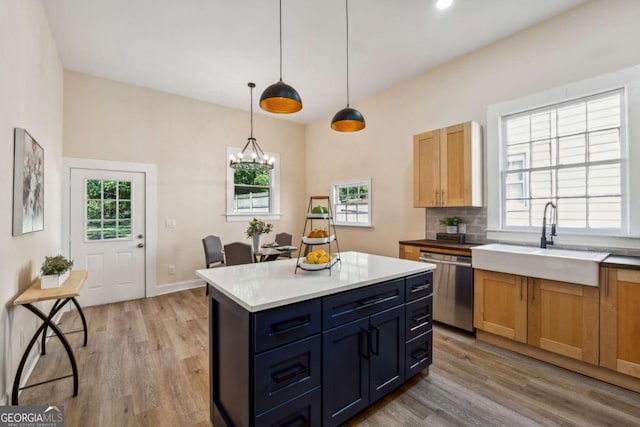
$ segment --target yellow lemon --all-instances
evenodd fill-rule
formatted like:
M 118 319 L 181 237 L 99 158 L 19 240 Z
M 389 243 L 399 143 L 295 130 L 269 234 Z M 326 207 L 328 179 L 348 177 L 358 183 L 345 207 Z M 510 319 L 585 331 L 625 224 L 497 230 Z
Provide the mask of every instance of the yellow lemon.
M 325 255 L 324 255 L 318 258 L 318 264 L 325 264 L 329 262 L 331 260 Z
M 309 253 L 306 258 L 307 263 L 312 264 L 316 264 L 317 262 L 317 255 L 312 252 L 313 253 Z

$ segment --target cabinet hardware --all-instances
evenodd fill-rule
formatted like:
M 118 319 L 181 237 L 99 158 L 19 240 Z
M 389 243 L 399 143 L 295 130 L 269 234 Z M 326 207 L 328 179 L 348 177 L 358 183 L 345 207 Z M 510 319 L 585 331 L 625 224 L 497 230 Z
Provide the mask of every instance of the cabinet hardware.
M 438 206 L 439 195 L 439 191 L 437 190 L 435 190 L 435 194 L 434 205 L 437 206 Z
M 444 198 L 445 192 L 443 189 L 441 192 L 441 200 L 440 205 L 443 206 L 444 206 L 445 203 Z
M 272 379 L 277 383 L 281 383 L 287 380 L 300 375 L 308 372 L 308 368 L 299 363 L 278 373 L 273 375 L 272 374 Z
M 386 298 L 383 296 L 379 296 L 377 297 L 372 298 L 365 300 L 363 300 L 359 301 L 359 305 L 365 306 L 374 304 L 384 300 Z
M 531 285 L 532 283 L 532 285 L 531 292 L 532 290 L 531 302 L 533 303 L 535 299 L 535 280 L 532 280 Z
M 605 268 L 605 296 L 608 297 L 609 291 L 609 268 Z
M 413 287 L 412 286 L 411 293 L 415 293 L 420 292 L 429 288 L 430 284 L 429 283 L 425 283 L 425 284 Z
M 429 353 L 428 349 L 425 349 L 421 348 L 411 353 L 411 358 L 417 360 L 421 362 L 426 359 L 426 358 L 429 354 Z
M 309 420 L 305 417 L 301 415 L 298 415 L 297 417 L 290 421 L 285 424 L 282 425 L 282 427 L 306 427 L 310 426 Z
M 379 355 L 380 347 L 380 330 L 377 326 L 372 326 L 372 328 L 375 332 L 376 333 L 371 335 L 376 337 L 375 338 L 375 346 L 373 344 L 373 339 L 371 339 L 371 353 L 375 355 Z
M 520 278 L 520 301 L 522 301 L 523 297 L 523 280 L 521 276 Z
M 415 322 L 420 322 L 429 318 L 429 315 L 427 314 L 420 314 L 413 317 L 412 316 L 412 320 Z
M 368 330 L 361 329 L 359 333 L 359 340 L 360 352 L 361 356 L 365 358 L 365 359 L 369 359 L 370 338 L 370 334 Z M 366 340 L 365 344 L 362 340 Z
M 310 316 L 300 316 L 293 319 L 287 319 L 287 320 L 272 324 L 271 329 L 273 330 L 269 335 L 274 335 L 278 334 L 294 329 L 306 326 L 310 324 Z

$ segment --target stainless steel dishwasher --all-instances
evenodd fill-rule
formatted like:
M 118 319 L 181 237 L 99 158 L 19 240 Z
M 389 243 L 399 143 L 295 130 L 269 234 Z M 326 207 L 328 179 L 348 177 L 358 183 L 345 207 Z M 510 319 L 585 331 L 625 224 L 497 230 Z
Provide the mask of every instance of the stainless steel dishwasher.
M 465 256 L 448 255 L 424 251 L 420 251 L 420 261 L 436 264 L 437 268 L 433 271 L 433 320 L 472 332 L 474 331 L 473 322 L 473 294 L 474 290 L 471 257 Z

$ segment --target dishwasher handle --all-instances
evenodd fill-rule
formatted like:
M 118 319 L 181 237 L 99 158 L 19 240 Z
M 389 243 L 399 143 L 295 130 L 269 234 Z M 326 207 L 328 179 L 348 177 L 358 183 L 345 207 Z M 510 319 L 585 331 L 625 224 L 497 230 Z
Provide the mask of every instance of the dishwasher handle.
M 439 260 L 434 259 L 420 256 L 422 257 L 419 257 L 419 261 L 423 262 L 427 262 L 437 264 L 442 264 L 458 266 L 465 267 L 472 267 L 472 263 L 466 263 L 453 261 Z

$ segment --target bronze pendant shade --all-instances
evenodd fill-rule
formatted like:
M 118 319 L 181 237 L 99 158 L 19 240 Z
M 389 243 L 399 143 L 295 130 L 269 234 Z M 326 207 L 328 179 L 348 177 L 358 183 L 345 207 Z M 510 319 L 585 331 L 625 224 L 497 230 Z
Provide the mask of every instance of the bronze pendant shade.
M 280 21 L 280 78 L 278 82 L 271 85 L 265 89 L 261 96 L 259 104 L 262 109 L 269 112 L 279 114 L 289 114 L 297 112 L 302 109 L 302 101 L 300 96 L 296 90 L 292 87 L 283 82 L 282 77 L 282 0 L 279 1 Z
M 364 129 L 366 125 L 363 115 L 357 110 L 350 107 L 349 102 L 349 41 L 348 8 L 348 0 L 345 0 L 346 12 L 346 53 L 347 75 L 347 103 L 346 107 L 336 113 L 331 122 L 331 128 L 340 132 L 355 132 Z

